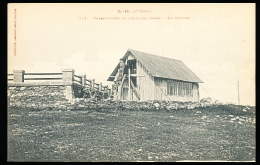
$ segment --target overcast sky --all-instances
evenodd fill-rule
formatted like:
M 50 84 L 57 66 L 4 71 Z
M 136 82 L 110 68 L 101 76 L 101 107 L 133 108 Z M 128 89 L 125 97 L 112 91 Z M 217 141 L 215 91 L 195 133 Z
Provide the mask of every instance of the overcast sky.
M 255 4 L 145 4 L 126 4 L 122 5 L 116 4 L 48 4 L 9 4 L 8 9 L 8 74 L 16 70 L 25 70 L 25 72 L 60 72 L 64 68 L 75 68 L 75 74 L 86 74 L 88 78 L 93 78 L 105 85 L 111 85 L 106 80 L 127 50 L 132 49 L 183 61 L 204 83 L 200 84 L 200 94 L 201 98 L 209 96 L 224 102 L 238 103 L 237 81 L 240 83 L 240 100 L 241 104 L 255 105 Z M 118 17 L 120 20 L 96 20 L 101 17 Z M 16 55 L 14 55 L 14 37 L 16 33 Z M 185 17 L 190 19 L 175 19 L 175 17 Z M 14 19 L 16 19 L 16 32 L 14 30 Z M 128 19 L 132 17 L 140 19 L 134 20 Z M 148 19 L 152 17 L 161 19 Z M 141 13 L 140 9 L 147 12 Z M 123 16 L 127 20 L 122 20 Z M 127 9 L 130 13 L 125 12 Z

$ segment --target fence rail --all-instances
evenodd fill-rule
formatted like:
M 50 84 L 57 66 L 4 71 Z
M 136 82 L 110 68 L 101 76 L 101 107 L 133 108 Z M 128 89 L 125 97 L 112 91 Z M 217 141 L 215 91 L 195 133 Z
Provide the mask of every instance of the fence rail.
M 25 80 L 37 80 L 35 81 L 44 80 L 42 81 L 49 80 L 55 80 L 54 83 L 57 82 L 63 84 L 63 83 L 72 85 L 73 83 L 89 88 L 89 89 L 102 91 L 109 90 L 108 87 L 109 86 L 102 86 L 102 83 L 95 83 L 95 80 L 93 79 L 86 79 L 86 77 L 85 75 L 79 76 L 81 75 L 75 75 L 73 69 L 66 69 L 62 70 L 62 73 L 25 73 L 25 71 L 23 70 L 14 70 L 12 74 L 7 74 L 8 78 L 8 82 L 9 84 L 12 80 L 15 83 L 24 83 Z M 57 75 L 61 75 L 63 77 L 57 77 Z M 38 77 L 40 76 L 45 76 L 43 77 Z M 60 81 L 55 81 L 57 80 L 62 80 Z
M 93 82 L 96 80 L 92 79 L 88 79 L 84 78 L 83 80 L 83 76 L 85 77 L 85 75 L 82 76 L 76 75 L 74 73 L 73 82 L 77 83 L 75 84 L 79 84 L 83 85 L 88 88 L 90 89 L 104 91 L 107 89 L 108 91 L 108 87 L 106 86 L 102 86 L 102 84 Z M 93 83 L 93 86 L 90 84 Z M 83 82 L 84 81 L 86 82 Z
M 82 79 L 82 77 L 80 76 L 74 75 L 74 77 L 76 77 L 80 79 Z
M 62 75 L 62 73 L 26 73 L 23 75 Z M 13 75 L 13 74 L 12 73 L 12 75 Z
M 62 80 L 62 78 L 24 78 L 24 80 Z
M 62 75 L 62 73 L 25 73 L 24 76 L 25 74 L 24 80 L 62 80 L 62 77 L 51 77 L 49 76 L 58 75 Z M 39 76 L 48 76 L 46 77 L 37 77 Z M 34 77 L 26 77 L 28 76 L 36 76 Z
M 14 79 L 9 77 L 15 75 L 13 74 L 7 74 L 7 78 L 8 76 L 7 80 L 10 81 L 14 81 L 12 80 Z
M 73 83 L 74 82 L 78 84 L 82 84 L 82 77 L 80 76 L 74 75 L 73 79 Z
M 74 79 L 74 82 L 76 82 L 80 84 L 83 83 L 81 81 Z

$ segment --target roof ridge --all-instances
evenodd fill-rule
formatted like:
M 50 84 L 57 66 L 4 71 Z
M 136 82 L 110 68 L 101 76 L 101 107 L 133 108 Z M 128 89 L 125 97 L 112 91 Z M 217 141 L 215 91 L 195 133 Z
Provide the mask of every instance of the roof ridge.
M 158 55 L 144 52 L 132 49 L 128 49 L 128 51 L 134 51 L 146 54 L 159 57 L 162 58 L 166 58 L 171 60 L 180 61 L 182 62 L 183 61 L 171 58 Z

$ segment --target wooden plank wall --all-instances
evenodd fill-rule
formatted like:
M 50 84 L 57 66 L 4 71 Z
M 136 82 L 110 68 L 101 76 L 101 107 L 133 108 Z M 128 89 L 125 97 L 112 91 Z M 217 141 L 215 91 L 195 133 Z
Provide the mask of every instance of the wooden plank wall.
M 143 77 L 139 76 L 137 78 L 137 86 L 136 90 L 137 90 L 140 96 L 140 101 L 153 100 L 157 100 L 176 101 L 187 102 L 189 101 L 194 102 L 198 102 L 199 100 L 199 93 L 198 87 L 199 89 L 198 83 L 192 83 L 193 92 L 192 95 L 194 96 L 183 96 L 171 95 L 167 95 L 167 80 L 165 79 L 153 78 L 153 77 L 143 65 L 137 60 L 137 75 L 144 75 Z M 124 95 L 126 97 L 122 97 L 122 101 L 123 100 L 127 100 L 128 98 L 128 80 L 125 80 L 123 84 L 123 88 L 126 90 L 122 90 L 122 96 Z M 131 88 L 130 92 L 131 96 L 130 95 L 130 100 L 138 101 L 136 100 L 138 100 Z
M 128 82 L 128 78 L 125 78 L 124 83 L 123 81 L 122 94 L 122 99 L 120 100 L 128 100 L 128 87 L 129 89 Z
M 153 77 L 143 65 L 137 60 L 137 75 L 144 75 L 144 77 L 137 76 L 137 88 L 139 92 L 141 100 L 139 101 L 154 100 L 154 79 Z
M 167 80 L 165 79 L 155 78 L 155 91 L 154 96 L 155 100 L 161 100 L 172 101 L 189 102 L 189 101 L 193 102 L 197 102 L 199 101 L 198 92 L 198 83 L 192 83 L 193 91 L 193 96 L 187 96 L 169 95 L 167 93 Z
M 128 79 L 125 79 L 124 83 L 123 81 L 122 94 L 122 99 L 120 100 L 128 100 L 128 87 L 129 89 L 128 83 Z M 131 100 L 137 101 L 138 100 L 136 96 L 135 95 L 135 94 L 132 89 L 131 87 L 130 92 L 130 96 L 131 94 L 130 99 Z M 135 89 L 138 90 L 139 94 L 140 92 L 138 89 L 138 87 Z
M 193 83 L 193 102 L 198 102 L 200 100 L 199 95 L 199 84 L 197 83 Z

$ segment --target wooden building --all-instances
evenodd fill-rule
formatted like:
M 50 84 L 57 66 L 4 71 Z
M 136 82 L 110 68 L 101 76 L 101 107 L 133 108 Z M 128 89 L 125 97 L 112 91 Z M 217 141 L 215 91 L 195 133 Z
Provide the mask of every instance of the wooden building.
M 146 53 L 129 49 L 123 57 L 121 58 L 119 63 L 106 81 L 112 81 L 114 82 L 112 90 L 113 90 L 115 100 L 138 100 L 142 101 L 151 100 L 161 100 L 174 101 L 189 102 L 187 101 L 195 102 L 199 102 L 199 83 L 203 82 L 181 61 L 159 56 Z

